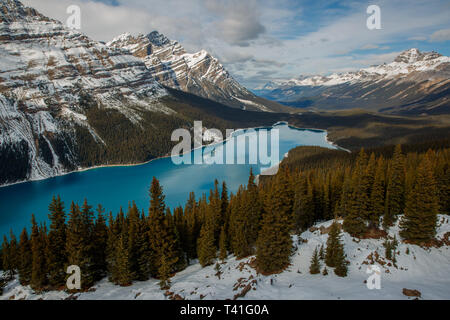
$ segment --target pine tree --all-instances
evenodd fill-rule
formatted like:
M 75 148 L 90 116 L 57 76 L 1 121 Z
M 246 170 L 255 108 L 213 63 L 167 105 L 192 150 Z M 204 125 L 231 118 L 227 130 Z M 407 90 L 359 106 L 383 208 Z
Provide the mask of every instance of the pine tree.
M 94 273 L 95 273 L 94 277 L 96 281 L 100 280 L 102 278 L 106 275 L 107 265 L 107 260 L 106 256 L 107 250 L 108 228 L 106 225 L 106 221 L 104 215 L 104 211 L 103 207 L 99 204 L 97 208 L 97 216 L 94 227 L 93 234 L 93 242 L 94 246 L 93 251 Z
M 402 215 L 405 203 L 405 160 L 401 150 L 401 146 L 397 145 L 395 148 L 393 158 L 391 161 L 391 164 L 388 171 L 388 176 L 386 198 L 386 202 L 385 213 L 383 219 L 383 225 L 384 229 L 389 228 L 397 218 L 397 216 Z
M 385 185 L 384 160 L 381 155 L 377 162 L 375 173 L 370 200 L 370 208 L 371 212 L 369 216 L 370 225 L 373 227 L 378 228 L 380 219 L 384 213 L 385 203 Z
M 128 238 L 127 242 L 128 246 L 129 260 L 131 272 L 138 278 L 143 277 L 139 275 L 139 250 L 138 246 L 139 242 L 140 218 L 140 213 L 134 201 L 133 201 L 131 206 L 129 207 L 127 216 L 128 222 Z
M 227 257 L 228 253 L 227 252 L 227 239 L 225 229 L 225 227 L 222 227 L 219 240 L 219 257 L 223 262 Z
M 43 289 L 47 279 L 46 278 L 45 252 L 45 245 L 43 241 L 44 239 L 42 232 L 38 226 L 36 222 L 34 214 L 32 216 L 32 230 L 31 239 L 32 261 L 32 269 L 31 280 L 30 285 L 34 290 L 39 291 Z
M 32 268 L 32 252 L 30 242 L 26 228 L 24 228 L 22 232 L 20 237 L 19 250 L 19 257 L 20 257 L 18 270 L 19 278 L 21 285 L 27 285 L 31 282 Z
M 286 198 L 287 195 L 284 183 L 278 183 L 277 180 L 273 185 L 266 201 L 265 207 L 265 211 L 262 222 L 262 226 L 258 236 L 257 244 L 256 261 L 258 269 L 262 272 L 267 273 L 277 272 L 283 270 L 289 263 L 289 259 L 292 249 L 292 241 L 290 235 L 290 231 L 293 226 L 292 221 L 292 208 Z
M 162 250 L 162 245 L 165 239 L 164 229 L 165 221 L 165 205 L 163 192 L 158 180 L 154 176 L 150 188 L 150 199 L 149 217 L 148 221 L 149 225 L 149 247 L 152 252 L 152 260 L 150 264 L 150 271 L 153 276 L 158 277 L 158 270 L 161 264 Z
M 3 236 L 2 251 L 2 269 L 7 272 L 9 277 L 11 277 L 14 275 L 14 271 L 10 254 L 10 245 L 6 235 Z
M 327 246 L 325 256 L 325 261 L 327 266 L 332 267 L 337 267 L 339 259 L 338 255 L 339 255 L 340 248 L 342 247 L 340 240 L 341 235 L 340 234 L 340 228 L 338 223 L 337 222 L 333 222 L 330 229 L 327 241 Z
M 201 227 L 200 235 L 197 241 L 197 255 L 200 263 L 202 267 L 206 266 L 211 265 L 216 257 L 216 248 L 214 242 L 214 224 L 212 221 L 213 218 L 207 215 L 205 223 Z
M 127 286 L 131 285 L 133 277 L 133 272 L 132 274 L 129 256 L 129 248 L 127 242 L 127 235 L 124 231 L 119 237 L 117 243 L 115 262 L 116 260 L 115 276 L 114 274 L 115 283 L 121 286 Z
M 340 228 L 337 222 L 333 222 L 333 223 L 329 232 L 329 236 L 327 240 L 327 244 L 325 260 L 327 267 L 335 267 L 334 271 L 336 275 L 343 277 L 347 276 L 347 263 L 343 244 L 341 242 L 341 233 Z
M 320 272 L 320 263 L 318 251 L 316 247 L 313 253 L 313 255 L 311 259 L 310 272 L 310 274 L 319 274 Z
M 66 242 L 66 248 L 68 264 L 79 266 L 81 270 L 82 280 L 81 284 L 84 289 L 91 287 L 94 283 L 95 275 L 93 253 L 92 233 L 93 225 L 93 214 L 89 205 L 85 201 L 81 210 L 78 205 L 72 202 L 70 210 L 70 216 L 67 227 Z
M 148 220 L 142 212 L 140 222 L 140 230 L 138 236 L 138 267 L 137 280 L 143 281 L 148 280 L 150 275 L 151 269 L 151 264 L 153 260 L 152 253 L 150 249 L 149 234 L 149 227 Z
M 324 246 L 322 245 L 321 244 L 319 253 L 319 257 L 321 260 L 325 259 L 325 257 Z
M 428 154 L 424 156 L 417 170 L 417 175 L 411 191 L 408 195 L 406 203 L 405 213 L 400 225 L 401 230 L 400 234 L 402 238 L 410 241 L 417 242 L 429 241 L 434 238 L 436 231 L 438 208 L 438 194 L 437 190 L 431 162 Z
M 343 277 L 347 276 L 348 269 L 347 266 L 347 262 L 345 258 L 346 257 L 345 255 L 343 246 L 341 245 L 338 249 L 335 256 L 336 260 L 336 266 L 334 271 L 337 276 Z
M 55 287 L 59 287 L 65 283 L 66 274 L 65 269 L 67 262 L 65 245 L 66 243 L 66 231 L 65 218 L 64 205 L 59 196 L 57 197 L 53 197 L 51 204 L 49 206 L 49 210 L 50 230 L 48 236 L 48 250 L 47 261 L 49 276 L 49 284 Z
M 353 236 L 361 236 L 366 230 L 367 225 L 366 224 L 369 214 L 369 194 L 368 196 L 369 188 L 369 182 L 366 163 L 367 161 L 367 156 L 362 148 L 356 160 L 356 164 L 352 178 L 352 191 L 350 195 L 350 205 L 347 214 L 344 218 L 343 226 L 344 230 Z
M 174 224 L 171 217 L 170 211 L 166 211 L 162 189 L 157 179 L 153 178 L 150 190 L 151 202 L 150 200 L 149 221 L 149 239 L 150 249 L 152 252 L 152 261 L 150 265 L 151 272 L 155 277 L 167 276 L 167 271 L 170 273 L 176 271 L 177 267 L 184 265 L 184 260 L 181 260 L 180 251 L 180 246 L 178 241 Z
M 185 206 L 184 212 L 186 220 L 186 240 L 187 238 L 186 251 L 188 260 L 191 259 L 195 259 L 197 256 L 197 239 L 199 235 L 200 229 L 200 225 L 198 217 L 198 211 L 195 195 L 192 191 L 189 196 L 188 200 Z

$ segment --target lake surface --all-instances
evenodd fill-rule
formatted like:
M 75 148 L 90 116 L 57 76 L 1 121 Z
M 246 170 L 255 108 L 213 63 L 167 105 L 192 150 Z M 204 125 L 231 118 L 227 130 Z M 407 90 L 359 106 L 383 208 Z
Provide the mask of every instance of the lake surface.
M 255 174 L 259 174 L 262 168 L 267 167 L 259 161 L 255 164 L 249 164 L 249 147 L 244 150 L 236 148 L 234 159 L 245 154 L 248 164 L 186 164 L 176 165 L 170 157 L 158 159 L 145 164 L 133 166 L 122 166 L 98 168 L 69 174 L 48 179 L 17 184 L 0 188 L 0 235 L 8 233 L 11 228 L 17 236 L 23 228 L 31 225 L 31 214 L 34 213 L 38 222 L 48 222 L 48 207 L 53 195 L 60 195 L 65 204 L 67 217 L 72 200 L 81 204 L 86 197 L 89 204 L 95 207 L 100 203 L 105 208 L 107 213 L 111 210 L 115 215 L 122 206 L 126 211 L 129 201 L 134 200 L 140 209 L 148 212 L 149 202 L 148 190 L 153 176 L 157 177 L 163 187 L 167 205 L 173 208 L 179 205 L 184 205 L 191 191 L 195 192 L 197 199 L 203 193 L 208 193 L 214 185 L 214 179 L 218 179 L 220 184 L 225 180 L 230 192 L 236 192 L 241 184 L 247 184 L 249 172 L 252 166 Z M 267 129 L 272 134 L 276 128 L 279 135 L 279 149 L 277 160 L 278 163 L 291 148 L 304 145 L 337 148 L 326 140 L 326 131 L 317 130 L 297 129 L 284 124 L 279 124 Z M 228 150 L 227 145 L 232 143 L 232 139 L 215 145 L 215 152 L 211 152 L 212 147 L 205 147 L 189 153 L 202 151 L 205 159 L 218 156 L 222 150 Z M 255 137 L 262 129 L 258 129 L 252 132 L 236 132 L 235 136 Z M 269 155 L 272 144 L 268 143 Z

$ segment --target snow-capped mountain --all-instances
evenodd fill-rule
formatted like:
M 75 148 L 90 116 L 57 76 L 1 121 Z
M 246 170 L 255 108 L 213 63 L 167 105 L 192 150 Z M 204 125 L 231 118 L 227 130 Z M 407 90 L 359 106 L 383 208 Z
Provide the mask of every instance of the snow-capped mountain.
M 188 53 L 179 42 L 169 39 L 156 30 L 146 35 L 133 36 L 128 33 L 124 33 L 106 44 L 111 47 L 123 49 L 142 59 L 157 81 L 165 86 L 191 93 L 234 107 L 238 107 L 250 110 L 267 111 L 276 110 L 281 106 L 275 106 L 274 104 L 257 97 L 236 81 L 215 57 L 204 50 L 193 53 Z
M 77 165 L 75 150 L 75 126 L 87 129 L 97 143 L 105 144 L 85 115 L 87 99 L 107 108 L 115 109 L 133 121 L 138 123 L 141 118 L 138 108 L 170 114 L 174 112 L 156 101 L 166 95 L 166 90 L 154 79 L 140 59 L 119 50 L 115 50 L 90 39 L 79 32 L 67 29 L 62 23 L 45 17 L 34 9 L 25 7 L 17 0 L 0 0 L 0 151 L 4 161 L 16 161 L 16 167 L 22 167 L 22 171 L 17 177 L 11 172 L 5 173 L 0 180 L 0 184 L 8 181 L 8 173 L 18 179 L 35 179 L 53 176 Z
M 450 57 L 443 56 L 435 52 L 422 52 L 414 48 L 403 52 L 396 57 L 393 62 L 369 67 L 352 72 L 336 73 L 326 76 L 317 75 L 286 80 L 273 81 L 261 87 L 257 91 L 264 97 L 286 102 L 293 105 L 306 107 L 311 106 L 319 108 L 339 108 L 360 107 L 390 112 L 411 113 L 449 113 L 450 73 Z
M 155 74 L 157 69 L 148 69 L 143 60 L 127 51 L 102 44 L 77 31 L 68 29 L 60 22 L 49 18 L 15 0 L 0 0 L 0 185 L 22 181 L 46 178 L 83 168 L 99 165 L 143 162 L 170 152 L 170 133 L 177 128 L 192 126 L 194 114 L 206 114 L 213 121 L 220 119 L 216 114 L 228 108 L 213 101 L 195 98 L 191 95 L 165 87 L 155 79 L 165 76 Z M 197 55 L 180 54 L 190 73 L 200 72 L 203 67 L 210 80 L 196 83 L 200 90 L 208 90 L 232 95 L 247 91 L 237 84 L 213 57 L 202 52 Z M 165 57 L 163 45 L 169 41 L 161 35 L 153 34 L 144 50 L 156 51 L 160 57 Z M 261 111 L 264 107 L 249 100 L 248 104 Z M 235 99 L 245 99 L 245 92 Z M 220 128 L 220 124 L 212 122 L 210 125 Z M 192 87 L 192 81 L 184 85 Z M 225 89 L 219 89 L 222 83 Z M 161 64 L 162 71 L 166 66 Z M 177 47 L 173 42 L 173 50 Z

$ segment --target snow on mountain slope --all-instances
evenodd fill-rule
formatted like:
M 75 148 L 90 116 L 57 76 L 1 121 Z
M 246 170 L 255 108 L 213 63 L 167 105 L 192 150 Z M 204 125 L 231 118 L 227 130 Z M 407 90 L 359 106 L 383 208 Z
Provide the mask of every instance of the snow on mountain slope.
M 450 57 L 443 56 L 435 52 L 422 52 L 414 48 L 405 51 L 398 55 L 391 63 L 368 67 L 354 72 L 336 73 L 326 76 L 319 75 L 286 80 L 276 80 L 258 88 L 257 92 L 263 97 L 286 102 L 290 105 L 300 107 L 311 106 L 324 109 L 359 107 L 378 110 L 393 113 L 448 113 L 450 109 Z
M 301 77 L 297 79 L 283 80 L 277 80 L 257 89 L 273 89 L 284 86 L 332 86 L 345 83 L 351 83 L 371 81 L 378 81 L 396 78 L 404 78 L 415 72 L 435 71 L 444 67 L 449 67 L 450 63 L 450 57 L 443 56 L 435 52 L 420 52 L 416 47 L 403 52 L 396 57 L 394 61 L 388 64 L 383 64 L 361 69 L 355 72 L 335 73 L 328 76 L 321 76 L 319 75 L 307 77 Z
M 122 34 L 106 44 L 114 48 L 120 48 L 130 52 L 144 61 L 147 67 L 158 81 L 163 85 L 191 93 L 220 102 L 233 107 L 239 107 L 252 110 L 271 111 L 270 107 L 265 106 L 262 102 L 249 91 L 238 83 L 228 72 L 217 59 L 204 50 L 194 53 L 188 53 L 179 42 L 170 40 L 166 37 L 156 31 L 154 31 L 146 35 L 141 34 L 135 37 L 128 33 Z
M 254 257 L 238 260 L 230 256 L 224 263 L 220 263 L 220 277 L 214 265 L 202 269 L 197 262 L 172 278 L 172 285 L 169 292 L 160 291 L 157 279 L 136 283 L 128 287 L 115 286 L 105 279 L 96 284 L 89 292 L 74 295 L 70 298 L 85 299 L 167 299 L 171 298 L 196 299 L 367 299 L 411 299 L 402 294 L 403 288 L 421 291 L 421 299 L 450 299 L 450 252 L 448 244 L 440 247 L 423 248 L 415 245 L 400 243 L 397 249 L 396 266 L 386 258 L 382 239 L 355 239 L 344 232 L 342 239 L 347 257 L 350 262 L 348 276 L 343 278 L 336 276 L 331 268 L 327 267 L 328 275 L 309 275 L 310 260 L 315 248 L 321 245 L 326 246 L 327 234 L 321 234 L 320 227 L 328 227 L 332 221 L 316 224 L 315 228 L 293 237 L 295 248 L 289 268 L 280 274 L 265 276 L 257 273 L 253 266 Z M 23 287 L 15 280 L 7 284 L 0 299 L 67 299 L 70 295 L 65 292 L 48 292 L 36 295 L 29 287 Z M 366 273 L 367 267 L 373 263 L 381 268 L 381 289 L 368 289 L 365 282 L 371 274 Z M 448 216 L 439 216 L 438 221 L 437 239 L 445 238 L 449 241 L 450 225 Z M 389 231 L 391 237 L 395 236 L 399 239 L 398 224 Z M 322 260 L 322 271 L 325 266 Z
M 18 0 L 0 0 L 0 151 L 3 156 L 10 155 L 9 161 L 20 158 L 23 168 L 21 173 L 6 177 L 2 174 L 0 184 L 22 180 L 47 178 L 74 169 L 77 165 L 74 152 L 75 139 L 73 130 L 75 125 L 86 128 L 97 142 L 104 143 L 85 117 L 86 100 L 90 100 L 106 108 L 115 109 L 136 124 L 141 120 L 141 111 L 152 111 L 173 115 L 174 111 L 162 105 L 157 100 L 167 95 L 166 90 L 154 79 L 140 59 L 92 40 L 79 32 L 67 29 L 62 23 L 45 17 L 32 8 L 24 7 Z

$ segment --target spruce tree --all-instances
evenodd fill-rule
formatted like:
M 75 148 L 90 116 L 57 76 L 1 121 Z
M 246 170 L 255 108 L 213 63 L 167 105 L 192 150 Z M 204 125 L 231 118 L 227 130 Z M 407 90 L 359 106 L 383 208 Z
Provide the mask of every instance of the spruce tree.
M 370 200 L 370 209 L 369 222 L 372 227 L 378 228 L 380 219 L 384 213 L 385 203 L 385 185 L 384 160 L 382 156 L 377 160 L 377 162 Z
M 313 253 L 313 255 L 311 259 L 310 272 L 310 274 L 319 274 L 320 272 L 320 263 L 318 251 L 316 247 Z
M 292 208 L 286 198 L 289 196 L 286 192 L 284 181 L 275 181 L 271 188 L 265 203 L 265 212 L 263 216 L 262 225 L 259 233 L 257 242 L 256 261 L 258 269 L 262 272 L 269 273 L 278 272 L 282 270 L 289 264 L 289 260 L 292 250 L 292 240 L 290 236 L 290 231 L 293 226 L 292 219 Z
M 150 190 L 151 202 L 150 200 L 149 221 L 149 247 L 152 253 L 152 260 L 150 266 L 151 273 L 157 277 L 166 276 L 167 274 L 166 269 L 170 273 L 176 271 L 179 266 L 184 265 L 184 260 L 180 253 L 180 246 L 178 241 L 175 227 L 169 210 L 166 211 L 162 189 L 157 179 L 153 178 Z
M 6 235 L 3 236 L 2 251 L 2 270 L 6 271 L 7 272 L 9 277 L 12 277 L 14 273 L 13 265 L 10 254 L 10 245 Z
M 11 228 L 10 233 L 10 255 L 11 263 L 13 270 L 14 274 L 15 272 L 16 274 L 19 267 L 20 262 L 19 249 L 19 245 L 18 243 L 15 235 Z
M 219 240 L 219 257 L 223 262 L 227 257 L 228 253 L 227 252 L 227 238 L 225 230 L 225 227 L 222 227 Z
M 350 205 L 348 209 L 349 209 L 344 219 L 343 226 L 344 230 L 353 236 L 361 236 L 366 230 L 369 213 L 369 182 L 367 170 L 367 156 L 362 148 L 356 160 L 355 168 L 352 177 L 352 190 L 349 196 Z
M 46 283 L 47 278 L 46 277 L 45 252 L 45 240 L 41 230 L 38 226 L 36 222 L 34 214 L 32 216 L 32 230 L 31 239 L 32 261 L 32 271 L 30 284 L 33 289 L 37 291 L 41 291 Z
M 19 279 L 21 285 L 26 285 L 30 284 L 32 272 L 32 253 L 30 241 L 28 235 L 26 228 L 24 228 L 20 236 L 19 251 L 19 265 L 18 269 Z
M 340 252 L 340 247 L 341 249 L 342 245 L 340 241 L 341 234 L 339 225 L 337 222 L 333 222 L 332 224 L 328 235 L 326 251 L 325 256 L 325 261 L 327 266 L 332 267 L 336 267 L 338 264 L 339 259 L 338 256 Z
M 395 147 L 393 158 L 391 161 L 388 173 L 385 213 L 383 219 L 383 227 L 386 229 L 393 225 L 399 215 L 403 214 L 403 211 L 405 203 L 405 161 L 400 144 Z
M 66 242 L 66 248 L 68 264 L 71 265 L 76 265 L 80 267 L 82 279 L 81 284 L 84 289 L 86 289 L 92 286 L 95 280 L 94 262 L 93 255 L 92 230 L 93 228 L 93 214 L 89 205 L 85 201 L 81 210 L 79 206 L 73 202 L 71 204 L 69 219 L 67 227 Z
M 205 221 L 201 228 L 200 235 L 197 241 L 197 255 L 200 263 L 202 267 L 206 266 L 211 265 L 216 257 L 216 249 L 214 241 L 214 224 L 212 220 L 214 218 L 207 216 Z
M 348 272 L 346 257 L 345 255 L 343 246 L 342 245 L 338 247 L 338 248 L 335 255 L 336 262 L 336 266 L 334 271 L 337 276 L 343 277 L 347 276 L 347 272 Z
M 429 156 L 425 155 L 417 170 L 417 175 L 413 185 L 412 189 L 408 195 L 406 203 L 405 213 L 400 225 L 401 230 L 400 234 L 403 239 L 418 243 L 431 240 L 435 237 L 438 211 L 438 194 L 437 190 L 431 162 Z
M 49 276 L 49 284 L 55 287 L 59 287 L 65 283 L 66 274 L 65 269 L 67 262 L 65 244 L 66 246 L 66 231 L 65 218 L 64 205 L 59 196 L 53 198 L 51 203 L 49 206 L 49 212 L 50 228 L 48 236 L 48 250 L 47 261 Z
M 132 284 L 133 274 L 131 268 L 129 254 L 129 247 L 127 243 L 127 235 L 124 231 L 119 237 L 117 241 L 116 256 L 115 258 L 116 264 L 114 272 L 115 272 L 114 279 L 115 279 L 115 283 L 121 286 L 128 286 Z
M 107 265 L 107 260 L 106 256 L 107 250 L 108 228 L 106 225 L 106 221 L 104 215 L 104 211 L 103 207 L 99 204 L 97 208 L 97 219 L 96 217 L 93 233 L 93 253 L 94 273 L 94 277 L 96 282 L 106 275 Z

